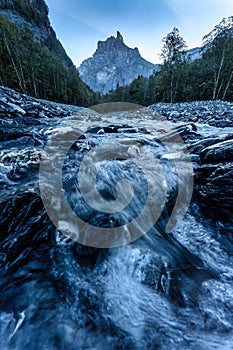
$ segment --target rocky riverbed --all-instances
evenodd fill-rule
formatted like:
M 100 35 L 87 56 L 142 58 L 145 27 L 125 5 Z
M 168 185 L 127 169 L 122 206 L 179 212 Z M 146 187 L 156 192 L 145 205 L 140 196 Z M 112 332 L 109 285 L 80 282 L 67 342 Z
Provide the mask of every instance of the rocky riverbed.
M 198 101 L 196 102 L 168 104 L 170 103 L 157 103 L 149 107 L 153 110 L 162 115 L 169 120 L 175 123 L 180 122 L 190 122 L 206 124 L 222 128 L 223 127 L 233 127 L 233 103 L 222 101 Z
M 1 349 L 55 349 L 139 349 L 231 349 L 233 341 L 233 269 L 232 246 L 233 152 L 232 103 L 207 101 L 172 105 L 158 104 L 133 112 L 120 112 L 103 115 L 87 109 L 38 100 L 1 87 L 0 92 L 0 175 L 1 200 L 0 205 L 0 341 Z M 88 247 L 62 234 L 61 230 L 72 226 L 68 214 L 60 213 L 61 203 L 52 175 L 48 172 L 46 193 L 51 205 L 60 218 L 61 229 L 55 226 L 42 201 L 39 183 L 39 171 L 46 144 L 50 144 L 50 151 L 45 158 L 54 176 L 67 140 L 79 135 L 68 150 L 62 170 L 63 189 L 72 211 L 90 225 L 80 233 L 94 237 L 99 228 L 106 228 L 117 234 L 118 228 L 136 220 L 146 206 L 149 195 L 157 200 L 149 215 L 134 226 L 142 235 L 136 240 L 131 239 L 132 230 L 125 231 L 124 242 L 118 246 L 109 244 L 109 248 Z M 78 174 L 83 162 L 90 153 L 99 149 L 101 153 L 93 153 L 93 161 L 99 170 L 95 185 L 88 189 L 89 199 L 96 196 L 95 187 L 103 199 L 108 203 L 117 199 L 118 184 L 123 178 L 131 184 L 134 192 L 129 205 L 117 212 L 104 212 L 84 201 L 77 179 Z M 144 229 L 158 210 L 159 216 L 148 230 Z M 89 174 L 84 171 L 84 187 L 91 184 Z M 172 216 L 177 225 L 172 220 L 171 231 L 167 230 Z M 138 163 L 138 155 L 142 156 L 142 163 Z

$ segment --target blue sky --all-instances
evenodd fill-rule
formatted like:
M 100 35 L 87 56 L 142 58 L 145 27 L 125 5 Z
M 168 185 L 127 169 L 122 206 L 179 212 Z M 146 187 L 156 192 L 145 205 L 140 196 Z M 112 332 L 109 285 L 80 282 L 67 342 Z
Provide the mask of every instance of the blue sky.
M 116 35 L 117 29 L 121 32 L 127 45 L 131 47 L 138 47 L 140 52 L 145 59 L 155 63 L 159 62 L 159 54 L 162 46 L 161 41 L 164 36 L 175 26 L 179 28 L 181 34 L 186 41 L 189 49 L 201 45 L 201 39 L 206 34 L 225 17 L 233 15 L 233 0 L 46 0 L 50 11 L 50 19 L 59 39 L 76 66 L 79 66 L 84 59 L 90 57 L 96 49 L 98 40 L 103 40 L 112 35 Z

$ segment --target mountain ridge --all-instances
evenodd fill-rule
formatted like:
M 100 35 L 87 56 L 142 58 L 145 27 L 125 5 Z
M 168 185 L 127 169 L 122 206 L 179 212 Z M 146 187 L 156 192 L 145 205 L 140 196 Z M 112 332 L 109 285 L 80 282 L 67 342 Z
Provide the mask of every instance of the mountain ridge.
M 131 48 L 126 45 L 120 32 L 118 30 L 116 37 L 112 36 L 108 37 L 105 41 L 98 41 L 96 50 L 92 57 L 88 58 L 82 62 L 78 69 L 80 75 L 84 82 L 90 86 L 95 91 L 104 94 L 111 90 L 113 90 L 119 86 L 125 86 L 131 83 L 136 78 L 139 76 L 149 77 L 155 71 L 159 69 L 159 65 L 154 64 L 144 59 L 140 54 L 138 48 Z

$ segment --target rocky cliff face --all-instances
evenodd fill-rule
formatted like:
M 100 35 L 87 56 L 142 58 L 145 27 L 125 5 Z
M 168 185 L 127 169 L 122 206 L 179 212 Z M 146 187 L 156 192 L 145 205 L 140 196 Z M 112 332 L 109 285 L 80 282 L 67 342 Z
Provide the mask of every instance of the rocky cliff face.
M 192 49 L 191 49 L 186 52 L 186 58 L 190 61 L 192 62 L 198 59 L 201 59 L 202 57 L 203 49 L 200 47 L 196 47 Z
M 60 43 L 50 23 L 48 15 L 48 8 L 44 0 L 0 0 L 0 55 L 1 59 L 0 70 L 0 84 L 35 97 L 64 103 L 88 106 L 92 93 L 89 88 L 82 81 L 76 68 Z
M 38 40 L 52 52 L 56 54 L 60 58 L 61 58 L 64 64 L 69 67 L 73 65 L 72 61 L 67 55 L 63 47 L 57 38 L 55 32 L 51 26 L 48 16 L 49 11 L 47 6 L 44 0 L 10 0 L 12 1 L 4 0 L 0 0 L 0 14 L 6 16 L 10 21 L 14 23 L 18 26 L 26 25 L 33 33 L 34 37 Z
M 118 32 L 116 37 L 112 36 L 105 41 L 99 41 L 97 49 L 93 56 L 85 60 L 78 69 L 80 75 L 84 81 L 86 83 L 95 91 L 102 93 L 106 93 L 110 90 L 114 89 L 118 86 L 124 86 L 129 84 L 140 75 L 147 77 L 149 77 L 154 71 L 159 69 L 159 65 L 155 65 L 142 58 L 137 48 L 132 49 L 125 45 L 122 35 Z

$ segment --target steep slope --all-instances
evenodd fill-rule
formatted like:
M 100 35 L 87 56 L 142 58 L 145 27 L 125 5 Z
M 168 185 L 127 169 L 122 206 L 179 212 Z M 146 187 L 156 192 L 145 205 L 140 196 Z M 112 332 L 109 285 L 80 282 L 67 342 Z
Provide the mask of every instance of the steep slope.
M 75 67 L 57 38 L 48 18 L 48 8 L 44 0 L 0 0 L 0 84 L 13 88 L 36 97 L 54 100 L 60 102 L 87 105 L 92 92 L 82 81 Z
M 112 36 L 105 41 L 99 41 L 97 49 L 93 56 L 84 61 L 78 69 L 81 77 L 93 90 L 102 93 L 106 93 L 110 90 L 114 89 L 118 86 L 124 86 L 129 84 L 140 75 L 148 77 L 152 74 L 154 70 L 158 70 L 159 65 L 155 65 L 142 58 L 137 48 L 132 49 L 125 45 L 122 35 L 118 31 L 116 37 Z
M 0 0 L 0 13 L 6 16 L 10 21 L 14 23 L 18 26 L 26 25 L 32 32 L 35 38 L 45 45 L 49 50 L 57 55 L 62 59 L 66 66 L 72 66 L 73 64 L 71 60 L 67 55 L 63 47 L 57 38 L 55 33 L 53 29 L 50 24 L 48 16 L 49 10 L 44 0 L 10 0 L 12 1 L 4 0 Z

